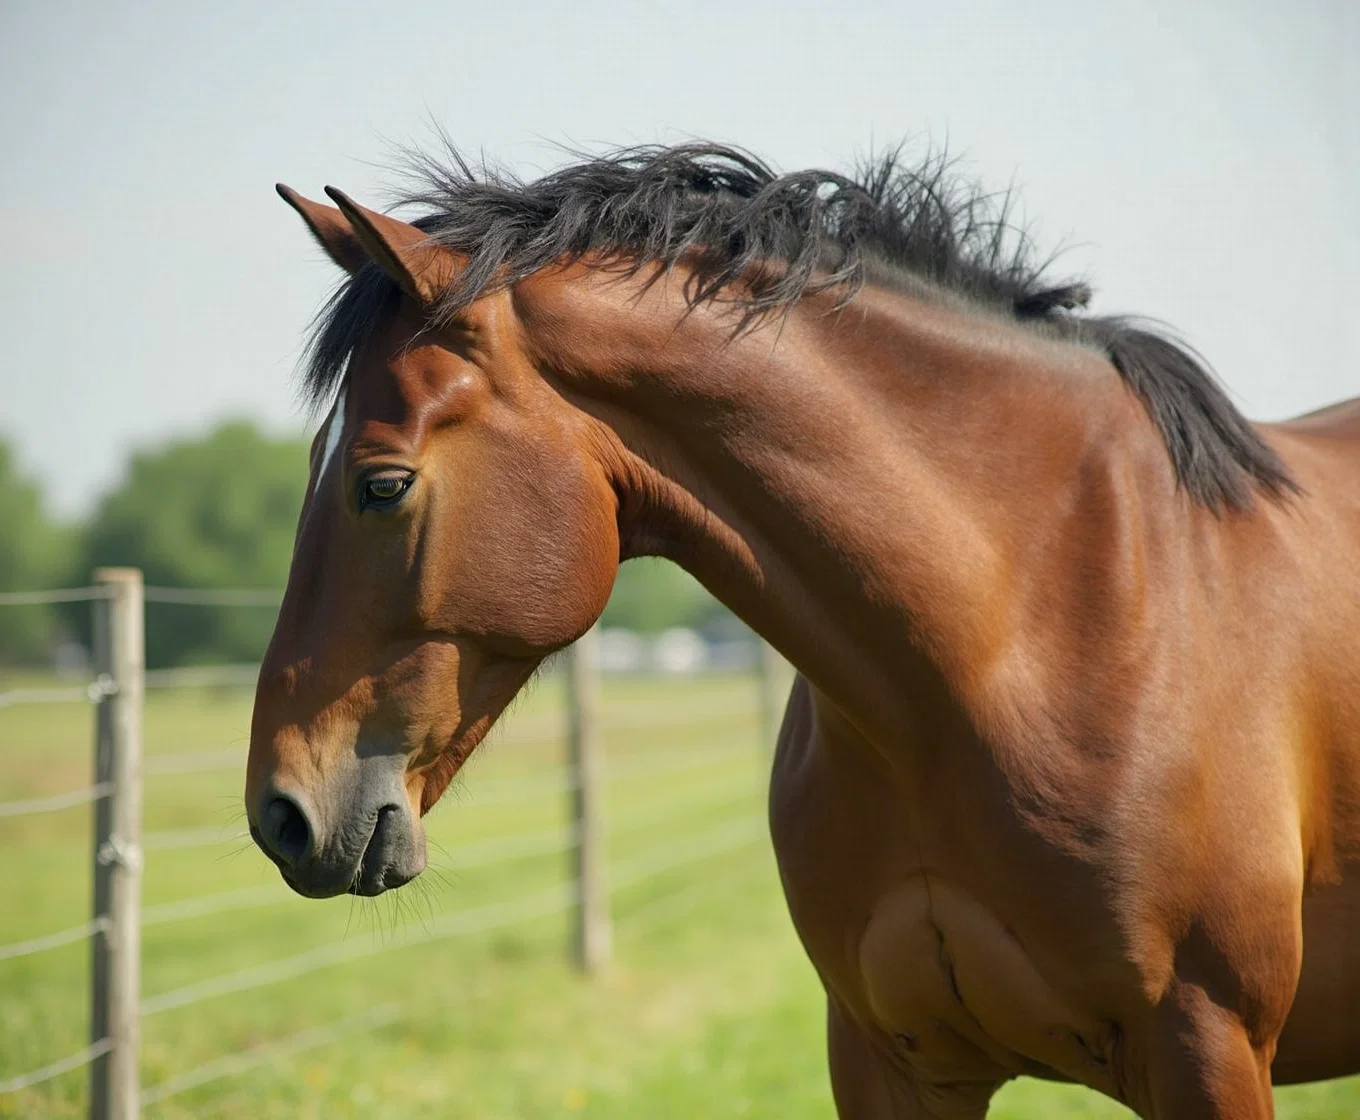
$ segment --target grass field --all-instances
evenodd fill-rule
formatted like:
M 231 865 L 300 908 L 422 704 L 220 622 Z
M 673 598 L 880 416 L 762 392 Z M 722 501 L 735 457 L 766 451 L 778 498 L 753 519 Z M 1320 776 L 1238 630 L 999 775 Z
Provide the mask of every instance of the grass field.
M 605 979 L 583 981 L 568 967 L 563 841 L 565 797 L 551 782 L 561 771 L 559 685 L 549 678 L 518 708 L 428 820 L 435 869 L 422 887 L 374 900 L 310 902 L 291 897 L 262 856 L 240 840 L 239 788 L 250 697 L 240 691 L 153 692 L 146 711 L 146 831 L 142 1076 L 149 1118 L 470 1117 L 826 1117 L 832 1114 L 822 1046 L 822 995 L 785 916 L 762 823 L 766 758 L 758 748 L 753 681 L 722 678 L 679 681 L 612 681 L 606 684 L 606 742 L 613 771 L 608 800 L 617 964 Z M 90 893 L 88 808 L 0 821 L 0 946 L 76 924 L 86 917 Z M 86 1041 L 88 948 L 80 943 L 0 963 L 0 1081 L 75 1051 Z M 0 800 L 41 796 L 88 783 L 91 712 L 74 704 L 0 709 Z M 999 1094 L 993 1116 L 1066 1120 L 1130 1115 L 1091 1092 L 1021 1080 Z M 80 1071 L 0 1100 L 0 1117 L 83 1117 L 87 1074 Z M 1360 1116 L 1360 1079 L 1278 1092 L 1282 1118 Z M 189 987 L 221 976 L 228 991 Z

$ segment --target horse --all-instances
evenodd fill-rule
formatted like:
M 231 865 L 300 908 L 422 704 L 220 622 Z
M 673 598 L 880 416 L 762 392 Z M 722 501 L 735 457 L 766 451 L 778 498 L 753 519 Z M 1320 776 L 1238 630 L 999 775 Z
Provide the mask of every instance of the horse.
M 908 160 L 899 149 L 850 173 L 781 173 L 742 149 L 701 143 L 615 150 L 532 180 L 427 154 L 404 201 L 420 211 L 410 223 L 325 188 L 332 206 L 277 188 L 345 276 L 317 319 L 303 378 L 321 413 L 286 593 L 257 686 L 244 795 L 252 836 L 301 895 L 375 894 L 410 881 L 426 864 L 421 820 L 535 669 L 599 619 L 621 561 L 653 555 L 681 564 L 797 668 L 774 759 L 768 802 L 771 835 L 790 917 L 826 991 L 829 1068 L 838 1115 L 855 1118 L 982 1118 L 997 1087 L 1022 1074 L 1081 1083 L 1157 1120 L 1270 1117 L 1273 1085 L 1360 1071 L 1360 400 L 1275 425 L 1249 424 L 1198 355 L 1160 324 L 1090 313 L 1085 283 L 1057 282 L 1008 208 L 937 155 Z

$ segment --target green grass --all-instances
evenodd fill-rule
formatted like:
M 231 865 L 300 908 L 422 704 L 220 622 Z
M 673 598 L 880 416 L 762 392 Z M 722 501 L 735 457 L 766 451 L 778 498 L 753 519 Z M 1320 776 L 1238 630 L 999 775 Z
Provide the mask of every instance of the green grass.
M 242 842 L 210 842 L 242 828 L 239 769 L 151 775 L 146 780 L 146 831 L 203 834 L 200 846 L 149 849 L 143 888 L 146 910 L 232 890 L 254 904 L 190 919 L 154 921 L 144 929 L 143 994 L 148 1000 L 213 976 L 232 974 L 329 945 L 354 958 L 293 978 L 151 1014 L 143 1023 L 142 1080 L 147 1088 L 233 1053 L 253 1054 L 254 1063 L 148 1106 L 148 1119 L 347 1117 L 827 1117 L 832 1112 L 823 1052 L 821 990 L 787 922 L 762 824 L 766 760 L 756 746 L 755 687 L 749 679 L 609 682 L 606 687 L 606 746 L 625 775 L 610 782 L 611 864 L 618 879 L 708 838 L 714 854 L 621 887 L 613 896 L 617 964 L 606 978 L 582 980 L 567 961 L 568 918 L 558 909 L 500 928 L 446 937 L 445 916 L 543 894 L 564 881 L 565 856 L 550 851 L 486 864 L 487 845 L 565 826 L 565 799 L 560 793 L 507 801 L 511 782 L 557 772 L 561 765 L 559 685 L 548 679 L 520 706 L 428 820 L 436 875 L 423 877 L 424 888 L 373 900 L 310 902 L 291 897 L 261 855 Z M 83 921 L 90 896 L 89 811 L 79 809 L 0 822 L 0 945 Z M 84 943 L 0 963 L 0 1080 L 75 1051 L 86 1042 L 88 948 Z M 79 704 L 0 710 L 0 800 L 40 796 L 89 782 L 91 712 Z M 145 719 L 148 761 L 192 751 L 244 750 L 249 696 L 200 690 L 152 694 Z M 994 1117 L 1115 1117 L 1129 1114 L 1087 1090 L 1021 1080 L 999 1094 Z M 0 1101 L 0 1117 L 83 1117 L 87 1076 L 82 1070 Z M 1360 1079 L 1278 1092 L 1282 1118 L 1360 1115 Z M 273 1055 L 258 1049 L 316 1027 L 308 1048 Z M 346 1030 L 377 1007 L 388 1014 L 382 1025 Z

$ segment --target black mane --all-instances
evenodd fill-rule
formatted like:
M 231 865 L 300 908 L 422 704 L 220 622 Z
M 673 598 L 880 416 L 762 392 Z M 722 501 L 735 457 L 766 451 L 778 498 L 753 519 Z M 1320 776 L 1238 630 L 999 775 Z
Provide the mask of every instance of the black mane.
M 727 298 L 738 307 L 741 328 L 814 292 L 833 291 L 848 302 L 866 281 L 891 286 L 929 284 L 1059 335 L 1102 347 L 1128 386 L 1141 397 L 1166 444 L 1180 484 L 1198 502 L 1217 512 L 1251 507 L 1253 484 L 1274 498 L 1298 490 L 1283 464 L 1229 400 L 1203 361 L 1187 347 L 1155 328 L 1126 319 L 1078 315 L 1091 296 L 1086 283 L 1053 283 L 1024 231 L 1011 220 L 1011 195 L 989 195 L 955 174 L 942 154 L 908 166 L 897 149 L 850 176 L 815 170 L 780 175 L 750 153 L 728 147 L 698 144 L 627 149 L 572 165 L 528 183 L 495 169 L 474 170 L 451 146 L 447 165 L 423 156 L 412 157 L 418 187 L 398 202 L 425 211 L 414 223 L 438 243 L 468 255 L 470 264 L 433 310 L 434 321 L 446 321 L 493 286 L 507 286 L 550 264 L 598 250 L 616 255 L 623 267 L 676 263 L 683 257 L 695 266 L 691 303 Z M 325 400 L 342 381 L 351 357 L 396 298 L 396 286 L 371 264 L 341 286 L 319 314 L 308 352 L 304 391 L 314 404 Z

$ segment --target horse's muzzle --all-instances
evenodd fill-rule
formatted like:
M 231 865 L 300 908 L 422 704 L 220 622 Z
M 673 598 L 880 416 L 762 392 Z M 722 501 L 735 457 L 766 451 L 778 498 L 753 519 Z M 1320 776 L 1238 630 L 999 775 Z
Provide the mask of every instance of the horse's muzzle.
M 403 758 L 391 756 L 363 758 L 342 790 L 329 789 L 312 793 L 277 782 L 269 783 L 249 811 L 251 837 L 278 867 L 290 888 L 307 897 L 323 898 L 345 893 L 373 896 L 408 882 L 422 871 L 427 863 L 423 827 L 410 809 L 401 780 Z

